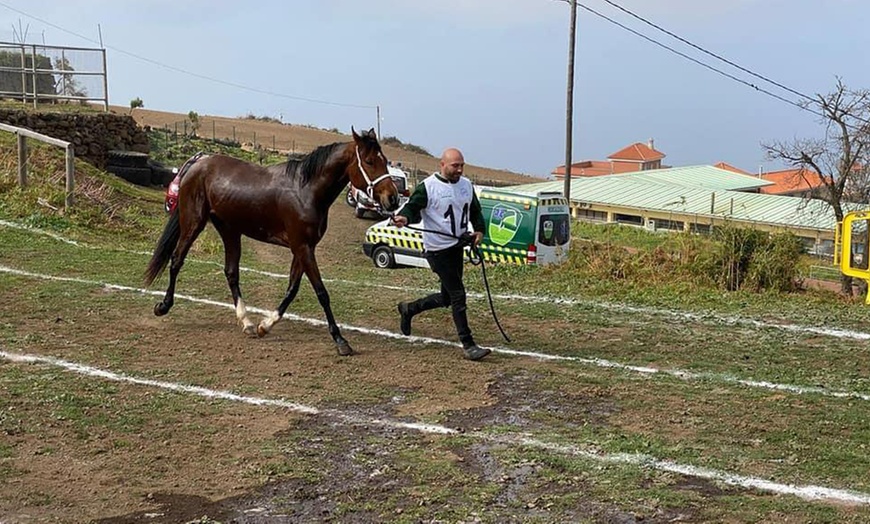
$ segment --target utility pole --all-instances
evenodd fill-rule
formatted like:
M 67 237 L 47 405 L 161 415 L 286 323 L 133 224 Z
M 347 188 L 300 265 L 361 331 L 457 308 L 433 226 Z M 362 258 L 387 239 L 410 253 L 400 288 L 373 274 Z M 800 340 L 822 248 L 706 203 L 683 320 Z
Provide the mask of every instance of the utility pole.
M 378 140 L 381 140 L 380 121 L 381 121 L 380 114 L 380 106 L 378 105 L 376 106 L 377 126 L 377 136 Z
M 564 197 L 570 201 L 570 195 L 572 154 L 573 106 L 574 74 L 574 62 L 576 31 L 576 24 L 577 0 L 570 0 L 571 12 L 568 63 L 567 94 L 566 125 L 566 140 L 565 163 L 564 190 Z

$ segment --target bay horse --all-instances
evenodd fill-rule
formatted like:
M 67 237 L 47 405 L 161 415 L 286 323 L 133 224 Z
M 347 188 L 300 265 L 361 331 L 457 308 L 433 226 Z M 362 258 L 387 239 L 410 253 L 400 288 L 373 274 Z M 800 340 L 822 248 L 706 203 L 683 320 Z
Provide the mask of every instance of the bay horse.
M 326 315 L 329 332 L 337 346 L 338 355 L 352 355 L 354 350 L 342 336 L 333 316 L 328 293 L 323 283 L 315 256 L 315 248 L 326 232 L 328 211 L 349 182 L 356 188 L 365 192 L 386 210 L 393 211 L 399 206 L 398 192 L 388 173 L 387 162 L 373 129 L 358 135 L 352 127 L 353 142 L 320 146 L 302 159 L 264 167 L 223 155 L 195 155 L 183 168 L 177 203 L 161 235 L 145 272 L 144 281 L 147 287 L 169 266 L 169 282 L 164 298 L 153 307 L 156 316 L 166 315 L 173 306 L 177 278 L 190 247 L 210 220 L 223 241 L 225 258 L 224 272 L 231 292 L 237 317 L 245 334 L 264 337 L 282 317 L 298 292 L 302 274 L 307 276 Z M 287 291 L 277 309 L 255 326 L 248 316 L 239 285 L 239 270 L 242 234 L 256 240 L 289 248 L 292 254 Z

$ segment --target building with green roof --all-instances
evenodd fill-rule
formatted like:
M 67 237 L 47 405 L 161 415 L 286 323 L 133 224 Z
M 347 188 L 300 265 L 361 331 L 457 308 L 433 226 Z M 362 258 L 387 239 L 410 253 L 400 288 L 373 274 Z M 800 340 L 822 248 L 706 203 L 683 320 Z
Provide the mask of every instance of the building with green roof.
M 836 224 L 836 219 L 830 204 L 821 200 L 757 193 L 758 189 L 771 183 L 756 177 L 738 174 L 711 166 L 692 166 L 605 176 L 571 178 L 571 215 L 580 220 L 602 223 L 617 223 L 642 227 L 652 231 L 688 231 L 708 233 L 717 225 L 730 224 L 773 232 L 788 230 L 800 237 L 808 249 L 821 253 L 832 253 Z M 541 190 L 563 192 L 565 181 L 553 181 L 510 187 L 511 192 L 534 194 Z

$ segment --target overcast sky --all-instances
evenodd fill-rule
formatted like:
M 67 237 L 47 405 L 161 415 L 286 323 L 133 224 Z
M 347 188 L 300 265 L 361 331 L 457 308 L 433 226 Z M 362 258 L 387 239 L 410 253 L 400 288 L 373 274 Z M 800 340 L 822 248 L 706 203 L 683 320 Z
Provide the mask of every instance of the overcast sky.
M 0 39 L 10 41 L 24 33 L 28 43 L 98 47 L 100 26 L 108 57 L 110 103 L 126 106 L 139 96 L 149 109 L 238 117 L 251 113 L 324 128 L 376 127 L 376 105 L 381 107 L 381 133 L 421 146 L 436 154 L 449 145 L 463 149 L 467 162 L 543 176 L 564 162 L 569 4 L 554 0 L 301 0 L 233 2 L 197 0 L 0 0 Z M 760 142 L 818 135 L 820 129 L 815 116 L 686 60 L 579 8 L 575 85 L 574 161 L 603 158 L 626 145 L 653 139 L 669 165 L 711 164 L 723 160 L 749 171 L 781 167 L 765 161 Z M 870 88 L 869 2 L 860 0 L 621 0 L 616 3 L 694 43 L 805 95 L 831 91 L 839 75 L 850 88 Z M 583 0 L 583 4 L 657 40 L 794 102 L 799 98 L 688 47 L 600 0 Z

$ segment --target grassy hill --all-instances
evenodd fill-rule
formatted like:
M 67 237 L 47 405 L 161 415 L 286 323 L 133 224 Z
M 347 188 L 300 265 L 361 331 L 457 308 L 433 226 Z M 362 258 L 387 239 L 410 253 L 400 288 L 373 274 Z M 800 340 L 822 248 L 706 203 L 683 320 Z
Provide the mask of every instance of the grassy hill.
M 239 118 L 209 115 L 199 115 L 199 135 L 207 138 L 232 139 L 250 147 L 255 143 L 267 148 L 275 149 L 284 153 L 292 152 L 306 153 L 321 145 L 350 140 L 349 128 L 345 134 L 302 125 L 288 124 L 263 119 L 240 117 Z M 469 164 L 466 169 L 466 175 L 478 183 L 497 182 L 501 185 L 511 185 L 538 182 L 542 179 L 504 170 L 493 169 L 477 165 Z M 139 125 L 155 128 L 166 128 L 183 132 L 185 123 L 188 119 L 187 115 L 141 108 L 132 109 L 132 115 Z M 432 172 L 438 170 L 438 158 L 392 146 L 384 146 L 384 150 L 388 158 L 394 162 L 401 162 L 406 168 Z M 131 109 L 119 106 L 110 106 L 113 112 L 124 114 L 131 114 Z

